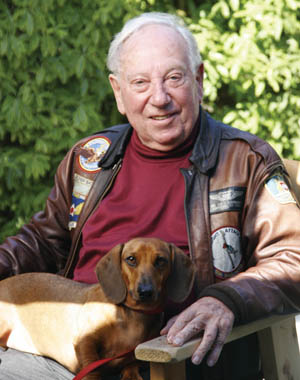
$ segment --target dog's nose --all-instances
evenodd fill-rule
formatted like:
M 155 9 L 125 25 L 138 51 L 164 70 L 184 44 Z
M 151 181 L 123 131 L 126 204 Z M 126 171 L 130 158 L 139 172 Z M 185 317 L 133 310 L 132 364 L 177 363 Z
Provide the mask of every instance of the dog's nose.
M 148 300 L 152 298 L 154 293 L 152 284 L 148 283 L 144 283 L 146 284 L 140 284 L 138 287 L 138 293 L 141 300 Z

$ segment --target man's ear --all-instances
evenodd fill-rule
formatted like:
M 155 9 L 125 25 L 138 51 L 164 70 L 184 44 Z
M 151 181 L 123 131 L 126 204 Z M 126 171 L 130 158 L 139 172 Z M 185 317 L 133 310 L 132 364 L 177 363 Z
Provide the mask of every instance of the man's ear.
M 196 74 L 196 80 L 198 84 L 198 88 L 199 102 L 200 104 L 202 102 L 203 94 L 203 88 L 204 70 L 204 65 L 205 64 L 201 63 L 198 68 Z
M 125 115 L 125 109 L 120 85 L 119 80 L 116 75 L 110 74 L 109 76 L 109 80 L 114 93 L 114 94 L 119 112 L 123 115 Z
M 95 271 L 99 282 L 102 288 L 105 295 L 109 301 L 115 304 L 121 303 L 125 300 L 127 293 L 127 289 L 121 273 L 121 255 L 123 248 L 123 244 L 119 244 L 112 249 L 97 263 Z

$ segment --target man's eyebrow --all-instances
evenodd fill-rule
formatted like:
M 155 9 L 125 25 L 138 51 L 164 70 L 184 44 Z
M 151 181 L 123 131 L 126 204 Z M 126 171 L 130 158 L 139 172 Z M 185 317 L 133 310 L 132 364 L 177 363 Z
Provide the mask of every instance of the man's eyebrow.
M 179 65 L 181 64 L 174 66 L 166 71 L 166 72 L 163 76 L 167 75 L 171 72 L 175 70 L 179 70 L 185 73 L 187 72 L 187 68 L 183 65 Z M 138 73 L 131 74 L 127 74 L 126 77 L 127 80 L 131 80 L 137 77 L 149 77 L 149 73 L 137 72 Z M 150 75 L 151 77 L 151 74 Z
M 129 80 L 131 80 L 137 77 L 145 77 L 149 76 L 148 74 L 140 72 L 141 73 L 130 74 L 126 75 L 126 79 Z

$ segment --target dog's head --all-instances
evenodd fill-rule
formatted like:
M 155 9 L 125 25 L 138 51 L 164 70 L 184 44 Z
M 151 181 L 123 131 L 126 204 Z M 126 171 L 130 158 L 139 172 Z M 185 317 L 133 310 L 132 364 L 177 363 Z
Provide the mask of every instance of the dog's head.
M 104 292 L 109 301 L 116 304 L 123 303 L 134 309 L 148 310 L 157 308 L 161 306 L 166 297 L 177 303 L 183 302 L 189 294 L 192 288 L 194 282 L 195 272 L 192 262 L 183 251 L 178 248 L 174 245 L 155 238 L 135 238 L 122 245 L 118 245 L 106 254 L 98 263 L 96 267 L 96 274 Z

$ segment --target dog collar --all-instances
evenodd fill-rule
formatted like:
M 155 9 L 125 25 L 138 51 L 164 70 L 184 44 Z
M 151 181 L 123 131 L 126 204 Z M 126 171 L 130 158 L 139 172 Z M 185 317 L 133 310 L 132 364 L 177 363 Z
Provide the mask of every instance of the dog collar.
M 125 305 L 123 305 L 124 307 L 128 309 L 142 314 L 149 315 L 154 315 L 163 313 L 164 311 L 163 307 L 160 306 L 154 309 L 147 310 L 143 310 L 131 308 Z

